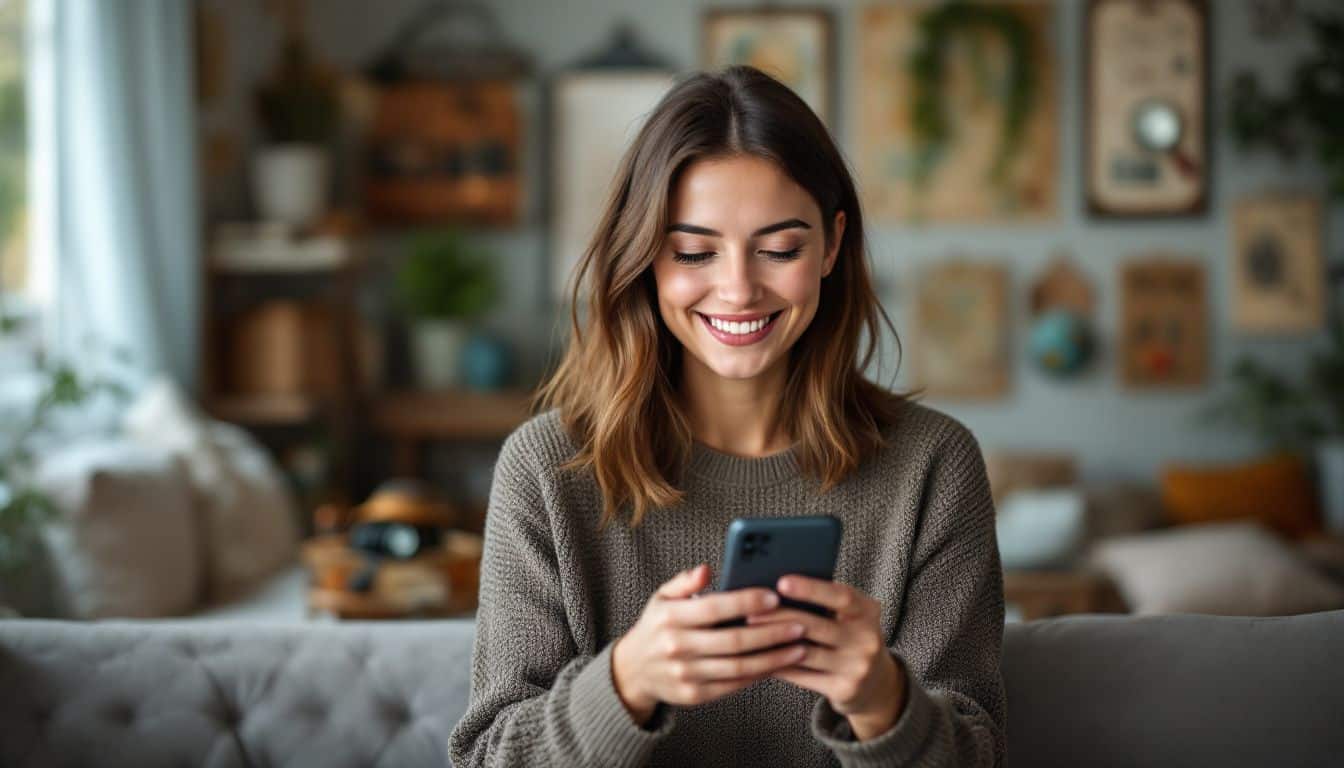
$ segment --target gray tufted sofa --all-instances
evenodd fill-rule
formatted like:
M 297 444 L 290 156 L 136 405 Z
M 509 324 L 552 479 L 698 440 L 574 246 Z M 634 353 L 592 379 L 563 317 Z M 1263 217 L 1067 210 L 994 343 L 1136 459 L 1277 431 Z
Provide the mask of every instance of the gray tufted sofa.
M 0 621 L 0 767 L 25 768 L 40 766 L 445 766 L 447 736 L 464 709 L 468 689 L 472 624 L 467 621 L 285 625 L 231 623 Z M 1344 610 L 1291 617 L 1237 618 L 1202 616 L 1074 616 L 1006 625 L 1003 666 L 1008 699 L 1009 766 L 1224 766 L 1247 765 L 1340 766 L 1344 757 Z

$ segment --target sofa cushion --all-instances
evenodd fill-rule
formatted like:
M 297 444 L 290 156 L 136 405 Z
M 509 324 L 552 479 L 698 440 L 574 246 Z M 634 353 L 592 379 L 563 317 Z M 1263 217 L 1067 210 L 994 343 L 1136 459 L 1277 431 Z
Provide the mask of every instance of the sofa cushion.
M 1197 467 L 1170 466 L 1163 469 L 1161 479 L 1163 505 L 1171 521 L 1180 525 L 1237 520 L 1255 520 L 1286 536 L 1300 538 L 1321 529 L 1321 518 L 1316 496 L 1317 492 L 1307 465 L 1300 457 L 1284 454 L 1246 463 L 1223 466 Z
M 36 485 L 54 500 L 62 517 L 44 529 L 43 567 L 52 570 L 56 589 L 44 613 L 70 618 L 151 617 L 186 613 L 197 604 L 200 588 L 201 553 L 191 486 L 184 467 L 168 453 L 123 440 L 107 440 L 70 445 L 43 458 L 36 471 Z
M 1089 562 L 1112 578 L 1132 612 L 1140 614 L 1175 613 L 1200 613 L 1245 616 L 1289 615 L 1344 607 L 1344 588 L 1330 581 L 1281 539 L 1257 523 L 1240 522 L 1185 526 L 1099 541 L 1089 553 Z

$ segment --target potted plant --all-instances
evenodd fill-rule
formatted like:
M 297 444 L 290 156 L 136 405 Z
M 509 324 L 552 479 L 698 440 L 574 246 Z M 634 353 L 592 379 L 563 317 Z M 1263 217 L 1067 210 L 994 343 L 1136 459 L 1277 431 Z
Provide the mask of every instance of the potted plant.
M 1312 356 L 1303 381 L 1295 382 L 1244 356 L 1235 363 L 1231 373 L 1234 386 L 1230 395 L 1205 410 L 1202 415 L 1206 420 L 1234 424 L 1253 431 L 1270 449 L 1314 456 L 1321 499 L 1327 527 L 1335 533 L 1344 534 L 1344 316 L 1332 322 L 1327 345 Z
M 454 387 L 461 383 L 460 364 L 463 348 L 469 332 L 469 322 L 487 311 L 496 299 L 498 287 L 489 254 L 469 245 L 460 233 L 452 230 L 418 235 L 410 245 L 406 256 L 396 275 L 396 287 L 400 303 L 410 320 L 411 353 L 418 385 L 427 389 Z
M 302 226 L 322 214 L 328 202 L 329 170 L 329 147 L 338 130 L 340 117 L 339 97 L 333 79 L 319 70 L 301 36 L 292 28 L 285 37 L 275 74 L 255 92 L 255 107 L 266 136 L 266 142 L 254 157 L 253 176 L 255 201 L 261 218 Z
M 9 603 L 23 610 L 48 589 L 50 575 L 41 565 L 45 551 L 39 545 L 43 527 L 59 517 L 57 505 L 33 481 L 37 459 L 35 443 L 60 412 L 76 408 L 104 391 L 120 401 L 126 400 L 127 390 L 121 383 L 99 375 L 84 376 L 67 364 L 48 364 L 39 360 L 40 389 L 30 408 L 17 414 L 18 423 L 0 423 L 0 604 Z M 4 328 L 0 335 L 12 332 L 14 328 Z

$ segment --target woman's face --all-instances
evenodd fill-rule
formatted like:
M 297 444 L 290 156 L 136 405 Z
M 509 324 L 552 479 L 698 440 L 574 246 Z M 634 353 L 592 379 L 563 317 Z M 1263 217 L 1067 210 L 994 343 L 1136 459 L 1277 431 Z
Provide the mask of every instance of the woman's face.
M 820 211 L 814 198 L 772 162 L 749 154 L 696 161 L 685 169 L 672 192 L 666 241 L 653 263 L 660 316 L 687 352 L 686 366 L 700 365 L 723 378 L 750 379 L 761 375 L 782 361 L 817 313 L 821 279 L 832 270 L 844 227 L 844 212 L 835 214 L 833 245 L 827 249 Z

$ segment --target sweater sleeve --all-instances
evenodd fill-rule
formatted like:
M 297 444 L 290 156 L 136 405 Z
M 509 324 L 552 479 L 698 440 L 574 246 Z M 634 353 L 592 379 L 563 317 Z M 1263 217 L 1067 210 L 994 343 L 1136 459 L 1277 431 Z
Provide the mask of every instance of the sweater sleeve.
M 638 766 L 646 763 L 655 743 L 672 729 L 674 715 L 662 706 L 644 728 L 635 723 L 619 699 L 611 675 L 611 644 L 592 654 L 580 654 L 570 631 L 562 599 L 562 588 L 544 498 L 524 440 L 517 432 L 506 441 L 495 468 L 486 520 L 469 705 L 449 738 L 449 753 L 454 766 Z
M 1000 665 L 1005 608 L 993 503 L 979 446 L 970 432 L 958 424 L 943 443 L 928 478 L 903 609 L 889 651 L 897 658 L 907 680 L 907 697 L 902 713 L 890 730 L 868 741 L 856 741 L 846 718 L 835 712 L 823 696 L 814 708 L 811 726 L 814 736 L 828 746 L 846 768 L 886 766 L 998 766 L 1005 752 L 1005 697 Z

